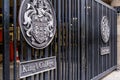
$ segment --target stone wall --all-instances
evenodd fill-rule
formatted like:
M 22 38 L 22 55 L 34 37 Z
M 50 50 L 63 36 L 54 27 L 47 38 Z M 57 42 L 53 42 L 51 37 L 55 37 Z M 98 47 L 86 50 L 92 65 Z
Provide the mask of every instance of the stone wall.
M 120 0 L 113 0 L 111 4 L 113 6 L 120 6 Z
M 118 69 L 120 69 L 120 14 L 117 18 L 117 61 Z M 118 6 L 120 6 L 120 0 L 113 0 L 111 4 L 113 7 Z
M 118 52 L 117 57 L 118 61 L 117 59 L 118 66 L 118 69 L 120 69 L 120 16 L 118 16 L 117 23 L 117 54 Z

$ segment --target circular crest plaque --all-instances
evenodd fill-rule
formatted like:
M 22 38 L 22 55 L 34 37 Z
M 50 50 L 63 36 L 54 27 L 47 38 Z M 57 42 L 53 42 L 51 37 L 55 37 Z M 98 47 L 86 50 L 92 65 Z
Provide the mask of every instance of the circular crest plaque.
M 103 16 L 101 22 L 101 31 L 102 41 L 103 39 L 104 43 L 107 43 L 109 41 L 110 33 L 110 28 L 108 18 L 105 16 Z
M 20 5 L 19 21 L 20 27 L 23 35 L 28 44 L 33 47 L 37 49 L 42 49 L 48 46 L 51 42 L 55 34 L 56 30 L 56 19 L 53 7 L 50 1 L 48 0 L 23 0 L 21 6 Z

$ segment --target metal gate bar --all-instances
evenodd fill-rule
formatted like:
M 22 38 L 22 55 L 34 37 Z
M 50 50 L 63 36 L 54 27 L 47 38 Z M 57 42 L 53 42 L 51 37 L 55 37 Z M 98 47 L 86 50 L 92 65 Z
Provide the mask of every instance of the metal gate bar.
M 13 13 L 13 34 L 14 38 L 13 36 L 14 48 L 14 64 L 12 65 L 14 65 L 13 69 L 14 67 L 13 72 L 14 72 L 13 75 L 14 73 L 13 77 L 14 75 L 14 80 L 18 79 L 17 78 L 17 73 L 16 75 L 17 71 L 17 69 L 16 65 L 17 67 L 16 60 L 16 55 L 17 47 L 16 49 L 17 45 L 16 41 L 17 39 L 17 28 L 16 30 L 17 26 L 17 20 L 16 22 L 17 16 L 17 10 L 16 12 L 17 8 L 17 4 L 16 0 L 13 0 L 13 8 L 14 6 Z
M 85 66 L 86 68 L 85 64 L 86 66 L 85 61 L 85 46 L 86 48 L 85 43 L 85 36 L 86 38 L 85 34 L 86 30 L 85 32 L 85 14 L 86 16 L 85 9 L 86 8 L 85 5 L 86 7 L 85 0 L 81 0 L 81 8 L 80 6 L 81 14 L 81 26 L 80 24 L 81 28 L 80 33 L 81 31 L 80 37 L 81 41 L 80 42 L 81 46 L 80 44 L 81 48 L 81 53 L 78 54 L 81 54 L 81 61 L 80 59 L 81 63 L 81 80 L 85 80 Z
M 80 58 L 81 54 L 80 56 L 81 49 L 80 44 L 81 40 L 80 42 L 80 26 L 81 22 L 80 24 L 81 20 L 80 17 L 81 19 L 80 15 L 81 11 L 80 7 L 81 3 L 80 0 L 78 0 L 77 5 L 77 12 L 78 10 L 77 14 L 78 22 L 77 21 L 78 30 L 78 34 L 77 35 L 78 39 L 77 43 L 78 45 L 77 50 L 78 48 L 77 52 L 78 51 L 77 57 L 78 55 L 77 62 L 78 62 L 77 67 L 78 71 L 77 69 L 78 80 L 82 79 L 81 78 L 81 56 Z
M 61 36 L 62 34 L 62 43 L 61 50 L 62 54 L 60 55 L 64 56 L 62 59 L 62 64 L 61 62 L 62 67 L 62 71 L 61 69 L 62 73 L 61 77 L 62 75 L 62 80 L 65 80 L 65 62 L 64 57 L 65 59 L 64 53 L 65 55 L 64 48 L 65 48 L 64 45 L 65 41 L 64 43 L 65 38 L 64 40 L 65 30 L 65 25 L 64 27 L 65 23 L 65 18 L 64 13 L 65 15 L 65 8 L 64 10 L 65 4 L 65 0 L 61 0 L 61 24 L 62 22 L 61 26 L 62 25 L 61 29 L 62 33 Z
M 65 67 L 66 65 L 65 70 L 65 79 L 68 80 L 68 56 L 69 52 L 68 47 L 68 8 L 67 10 L 68 6 L 68 3 L 67 5 L 68 1 L 69 0 L 65 0 L 65 5 L 66 3 L 65 8 L 65 26 L 66 24 L 65 29 L 65 33 L 66 31 L 65 36 L 66 36 L 65 43 L 66 44 L 65 47 L 65 55 L 66 59 L 65 57 L 65 64 L 66 62 Z
M 59 72 L 57 75 L 57 80 L 60 80 L 62 78 L 61 73 L 61 56 L 60 58 L 61 54 L 61 51 L 60 53 L 61 49 L 61 41 L 60 43 L 61 34 L 60 36 L 61 32 L 60 34 L 61 28 L 61 0 L 58 0 L 57 3 L 58 7 L 57 5 L 57 14 L 59 14 L 55 16 L 57 16 L 57 21 L 58 19 L 57 24 L 57 33 L 58 43 L 60 44 L 57 44 L 58 48 L 57 51 L 58 49 L 58 53 L 57 57 L 58 56 L 57 63 L 58 67 L 57 65 L 57 72 Z
M 19 36 L 17 32 L 20 31 L 18 25 L 19 27 L 17 20 L 19 5 L 17 5 L 23 1 L 21 0 L 19 1 L 13 0 L 13 5 L 11 6 L 14 6 L 13 11 L 11 11 L 13 16 L 13 21 L 12 23 L 14 27 L 13 26 L 14 38 L 13 37 L 14 45 L 14 70 L 13 74 L 14 78 L 13 80 L 19 80 L 18 75 L 18 66 L 16 60 L 17 54 L 16 52 L 18 47 L 18 50 L 21 62 L 26 61 L 45 58 L 47 57 L 56 56 L 57 60 L 57 67 L 55 70 L 51 70 L 46 72 L 35 75 L 21 79 L 22 80 L 89 80 L 93 79 L 94 80 L 99 79 L 116 68 L 116 62 L 117 50 L 116 43 L 117 45 L 116 26 L 117 25 L 116 20 L 117 16 L 116 15 L 116 11 L 112 8 L 104 3 L 98 0 L 49 0 L 51 1 L 54 8 L 56 14 L 57 26 L 57 30 L 53 40 L 49 46 L 47 48 L 38 50 L 33 48 L 27 44 L 24 38 L 23 37 L 21 31 L 20 34 L 20 42 L 18 38 Z M 3 66 L 3 79 L 6 80 L 10 80 L 10 73 L 9 48 L 9 41 L 10 41 L 8 36 L 9 34 L 9 8 L 10 6 L 8 5 L 10 0 L 2 0 L 3 2 L 3 19 L 4 41 Z M 101 19 L 104 15 L 108 16 L 109 21 L 111 24 L 111 30 L 110 39 L 108 43 L 104 44 L 102 39 L 101 38 L 101 31 L 100 29 Z M 100 55 L 100 48 L 103 46 L 110 46 L 111 52 L 110 54 L 104 55 Z
M 9 0 L 2 0 L 2 11 L 3 17 L 2 21 L 3 25 L 2 23 L 3 29 L 3 80 L 10 80 L 10 74 L 9 76 L 10 70 L 10 68 L 9 63 L 10 65 L 9 56 Z

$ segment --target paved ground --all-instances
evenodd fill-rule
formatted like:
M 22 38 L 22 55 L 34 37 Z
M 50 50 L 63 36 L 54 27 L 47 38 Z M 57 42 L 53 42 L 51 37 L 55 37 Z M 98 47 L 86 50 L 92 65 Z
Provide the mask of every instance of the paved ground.
M 107 77 L 105 77 L 101 80 L 120 80 L 120 70 L 116 71 L 114 71 L 106 76 Z

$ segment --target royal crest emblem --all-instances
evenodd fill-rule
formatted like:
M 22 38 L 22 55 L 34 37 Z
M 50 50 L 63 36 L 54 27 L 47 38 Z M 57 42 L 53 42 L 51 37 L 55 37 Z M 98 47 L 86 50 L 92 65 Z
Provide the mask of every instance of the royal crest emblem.
M 21 30 L 24 37 L 28 44 L 37 49 L 42 49 L 48 46 L 52 40 L 55 34 L 56 30 L 56 20 L 54 10 L 52 5 L 50 1 L 48 0 L 23 0 L 23 1 L 20 7 L 19 20 Z
M 104 43 L 107 43 L 109 41 L 110 33 L 110 28 L 108 18 L 105 16 L 103 16 L 101 22 L 101 31 L 102 41 L 103 39 Z

